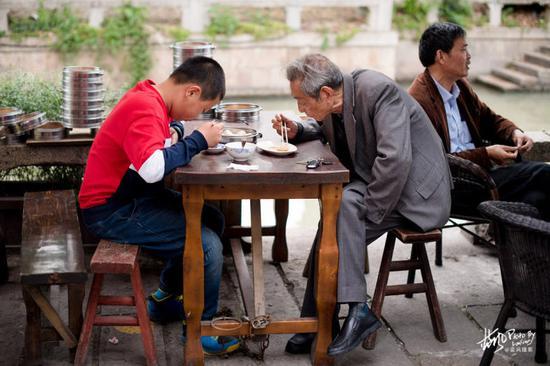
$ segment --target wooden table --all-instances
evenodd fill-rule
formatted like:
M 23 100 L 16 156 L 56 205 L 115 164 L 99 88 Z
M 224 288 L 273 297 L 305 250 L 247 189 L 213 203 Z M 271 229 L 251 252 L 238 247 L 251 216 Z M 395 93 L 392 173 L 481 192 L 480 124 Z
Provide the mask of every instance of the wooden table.
M 186 240 L 183 260 L 184 276 L 184 308 L 187 315 L 187 339 L 184 349 L 184 361 L 186 365 L 204 364 L 204 358 L 200 340 L 200 335 L 251 335 L 318 332 L 317 340 L 312 355 L 314 365 L 332 364 L 333 359 L 325 353 L 331 340 L 332 315 L 335 307 L 338 254 L 336 238 L 336 223 L 343 185 L 349 178 L 349 173 L 338 161 L 327 146 L 317 140 L 298 145 L 298 152 L 294 155 L 283 157 L 270 156 L 263 153 L 255 153 L 248 163 L 260 167 L 257 171 L 246 172 L 226 169 L 232 160 L 226 152 L 220 155 L 197 155 L 187 166 L 177 169 L 173 174 L 174 183 L 181 187 L 186 218 Z M 322 231 L 316 266 L 317 273 L 315 289 L 318 317 L 280 320 L 273 320 L 264 328 L 254 329 L 251 324 L 255 317 L 265 315 L 263 295 L 263 275 L 261 255 L 261 224 L 259 199 L 292 199 L 296 198 L 318 198 L 321 209 Z M 204 304 L 204 280 L 200 222 L 202 208 L 205 200 L 236 200 L 251 199 L 252 233 L 253 285 L 245 279 L 244 284 L 253 288 L 253 301 L 245 299 L 246 310 L 251 321 L 243 321 L 240 326 L 230 321 L 217 323 L 215 329 L 210 322 L 200 322 Z M 269 124 L 272 114 L 263 113 L 259 129 L 266 139 L 277 141 L 277 136 Z M 302 162 L 308 159 L 320 157 L 334 163 L 308 171 Z M 192 126 L 188 123 L 185 130 Z

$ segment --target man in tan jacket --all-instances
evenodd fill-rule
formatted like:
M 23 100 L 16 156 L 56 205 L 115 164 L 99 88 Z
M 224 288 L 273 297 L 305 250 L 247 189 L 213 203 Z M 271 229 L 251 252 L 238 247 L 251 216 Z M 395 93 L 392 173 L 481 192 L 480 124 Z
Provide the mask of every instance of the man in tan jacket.
M 425 71 L 417 76 L 410 88 L 409 92 L 420 104 L 426 112 L 443 142 L 447 152 L 474 162 L 486 169 L 495 182 L 502 200 L 523 202 L 535 205 L 546 218 L 550 218 L 550 165 L 544 163 L 521 161 L 521 153 L 529 151 L 533 145 L 533 141 L 511 121 L 495 113 L 479 99 L 466 79 L 470 63 L 470 55 L 467 48 L 466 33 L 460 26 L 450 23 L 436 23 L 427 28 L 421 38 L 419 48 L 420 61 L 426 67 Z

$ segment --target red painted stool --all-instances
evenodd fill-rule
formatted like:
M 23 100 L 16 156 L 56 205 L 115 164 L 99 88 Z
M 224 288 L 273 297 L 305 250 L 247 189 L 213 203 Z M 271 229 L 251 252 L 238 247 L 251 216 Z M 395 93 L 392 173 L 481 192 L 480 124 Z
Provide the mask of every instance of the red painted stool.
M 101 240 L 91 260 L 91 271 L 94 275 L 84 321 L 74 362 L 75 365 L 83 365 L 85 360 L 91 337 L 93 326 L 113 326 L 117 325 L 130 326 L 139 326 L 141 331 L 147 365 L 157 365 L 156 354 L 151 327 L 146 311 L 145 301 L 143 293 L 141 276 L 138 261 L 139 247 L 135 245 L 125 245 Z M 130 274 L 133 291 L 133 296 L 106 296 L 101 294 L 104 274 Z M 97 314 L 97 309 L 99 305 L 135 306 L 137 315 L 105 315 Z

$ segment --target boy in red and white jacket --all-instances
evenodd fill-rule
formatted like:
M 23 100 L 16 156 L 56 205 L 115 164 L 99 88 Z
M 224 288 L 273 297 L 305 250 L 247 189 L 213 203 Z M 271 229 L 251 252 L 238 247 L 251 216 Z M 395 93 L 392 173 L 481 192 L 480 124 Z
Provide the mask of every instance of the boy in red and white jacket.
M 189 58 L 173 72 L 168 79 L 159 84 L 149 80 L 141 81 L 124 95 L 103 123 L 91 147 L 79 196 L 79 202 L 86 227 L 98 237 L 121 243 L 136 244 L 165 258 L 166 264 L 161 274 L 159 289 L 148 298 L 147 307 L 151 320 L 162 323 L 183 319 L 182 294 L 182 256 L 185 237 L 185 219 L 180 194 L 164 187 L 162 179 L 176 168 L 188 164 L 195 155 L 220 141 L 223 124 L 207 122 L 184 138 L 184 125 L 180 122 L 170 122 L 191 119 L 220 102 L 225 93 L 225 77 L 223 69 L 215 60 L 205 57 Z M 217 310 L 223 258 L 220 238 L 224 224 L 223 215 L 213 207 L 204 206 L 202 221 L 202 242 L 204 253 L 205 305 L 202 320 L 212 319 Z M 203 348 L 210 353 L 226 353 L 238 348 L 239 344 L 236 339 L 228 337 L 202 337 Z

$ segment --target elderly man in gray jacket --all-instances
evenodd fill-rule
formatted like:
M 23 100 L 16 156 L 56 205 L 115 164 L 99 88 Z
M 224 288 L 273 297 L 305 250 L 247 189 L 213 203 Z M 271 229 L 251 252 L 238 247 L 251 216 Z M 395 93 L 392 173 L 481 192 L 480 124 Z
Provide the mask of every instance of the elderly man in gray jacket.
M 337 236 L 339 251 L 339 263 L 337 300 L 339 304 L 347 303 L 350 311 L 340 331 L 328 348 L 328 354 L 333 356 L 350 351 L 381 325 L 366 304 L 366 283 L 364 275 L 366 245 L 393 228 L 400 226 L 409 226 L 425 231 L 444 226 L 449 216 L 451 179 L 442 143 L 425 113 L 418 103 L 388 77 L 372 70 L 357 70 L 346 76 L 325 55 L 311 54 L 295 60 L 286 69 L 292 96 L 296 99 L 299 111 L 304 113 L 310 118 L 300 123 L 278 114 L 272 121 L 274 130 L 279 131 L 284 121 L 290 140 L 296 142 L 324 138 L 330 145 L 331 149 L 350 172 L 350 183 L 344 187 L 337 225 Z M 291 353 L 309 353 L 313 338 L 313 334 L 297 334 L 288 341 L 286 350 Z M 316 312 L 313 291 L 313 264 L 309 276 L 301 316 L 314 316 Z

